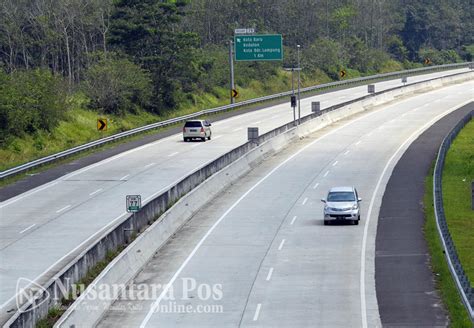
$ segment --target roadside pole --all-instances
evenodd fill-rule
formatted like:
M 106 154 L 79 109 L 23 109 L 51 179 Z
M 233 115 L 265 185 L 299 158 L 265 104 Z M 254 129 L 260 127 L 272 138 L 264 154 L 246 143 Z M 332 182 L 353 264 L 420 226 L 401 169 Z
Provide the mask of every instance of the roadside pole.
M 298 126 L 301 122 L 300 121 L 301 117 L 300 102 L 300 73 L 301 69 L 300 64 L 300 45 L 297 45 L 297 52 L 298 70 Z
M 234 98 L 233 94 L 234 86 L 234 74 L 233 55 L 233 41 L 230 41 L 229 44 L 229 54 L 230 74 L 230 88 L 229 92 L 230 96 L 230 103 L 233 104 L 234 104 Z

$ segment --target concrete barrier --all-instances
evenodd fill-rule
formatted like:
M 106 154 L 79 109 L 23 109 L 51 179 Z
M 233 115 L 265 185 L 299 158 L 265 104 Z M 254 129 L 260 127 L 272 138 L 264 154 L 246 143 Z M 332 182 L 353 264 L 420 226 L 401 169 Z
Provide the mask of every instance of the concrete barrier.
M 293 140 L 303 137 L 336 121 L 398 99 L 399 97 L 432 90 L 445 85 L 462 82 L 474 78 L 474 71 L 431 80 L 404 87 L 399 87 L 370 95 L 325 109 L 301 118 L 302 124 L 295 128 L 291 122 L 261 135 L 256 142 L 248 142 L 232 150 L 198 169 L 143 206 L 141 210 L 110 229 L 95 243 L 85 250 L 44 286 L 47 293 L 38 293 L 37 297 L 22 305 L 18 312 L 4 326 L 21 327 L 33 327 L 38 319 L 45 316 L 50 308 L 61 303 L 61 295 L 71 292 L 71 286 L 79 282 L 87 273 L 89 269 L 105 258 L 108 251 L 116 249 L 120 246 L 128 244 L 127 248 L 117 256 L 69 308 L 55 327 L 89 327 L 95 325 L 115 299 L 100 299 L 91 297 L 98 285 L 125 284 L 137 274 L 140 269 L 161 246 L 207 202 L 266 158 L 288 146 Z M 137 239 L 131 242 L 130 229 L 140 234 Z

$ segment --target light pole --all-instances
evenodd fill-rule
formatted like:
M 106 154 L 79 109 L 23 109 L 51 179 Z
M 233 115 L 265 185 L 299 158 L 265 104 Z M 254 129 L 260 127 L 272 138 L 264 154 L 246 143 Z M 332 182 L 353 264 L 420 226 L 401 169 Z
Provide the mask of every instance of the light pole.
M 229 44 L 229 54 L 230 74 L 230 103 L 233 104 L 234 104 L 234 102 L 233 91 L 235 87 L 234 82 L 234 75 L 233 56 L 233 41 L 230 41 Z
M 297 52 L 298 70 L 298 124 L 300 124 L 301 113 L 300 108 L 300 69 L 301 71 L 300 62 L 300 45 L 297 45 Z
M 292 89 L 292 99 L 295 95 L 294 82 L 294 70 L 299 71 L 299 68 L 291 67 L 289 68 L 282 68 L 286 71 L 291 71 Z M 294 120 L 293 121 L 295 126 L 296 124 L 296 111 L 294 106 L 292 104 L 293 112 L 293 116 Z

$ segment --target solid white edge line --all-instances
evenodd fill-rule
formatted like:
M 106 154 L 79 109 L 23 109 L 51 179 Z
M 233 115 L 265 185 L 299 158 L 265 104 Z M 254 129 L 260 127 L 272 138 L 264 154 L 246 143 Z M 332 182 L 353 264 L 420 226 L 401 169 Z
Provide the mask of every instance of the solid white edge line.
M 341 126 L 314 140 L 309 144 L 305 146 L 289 157 L 284 161 L 278 165 L 242 195 L 235 203 L 231 205 L 223 215 L 213 224 L 184 261 L 166 285 L 166 286 L 156 300 L 151 306 L 147 314 L 140 324 L 140 328 L 144 328 L 159 305 L 164 296 L 182 271 L 186 266 L 200 247 L 212 232 L 219 224 L 245 197 L 270 176 L 281 167 L 298 155 L 311 146 L 321 140 L 335 133 L 344 128 L 361 120 L 376 114 L 380 111 L 374 111 L 364 115 Z
M 159 305 L 162 299 L 179 275 L 189 262 L 197 251 L 212 232 L 223 219 L 252 191 L 265 180 L 281 167 L 298 155 L 314 144 L 327 137 L 359 121 L 367 118 L 380 112 L 380 110 L 376 110 L 366 114 L 330 131 L 324 135 L 321 136 L 302 148 L 278 165 L 254 185 L 237 200 L 210 228 L 198 243 L 172 277 L 157 299 L 150 307 L 150 309 L 140 325 L 140 328 L 144 328 Z M 411 98 L 397 102 L 397 105 L 412 100 Z M 471 99 L 457 108 L 459 108 L 472 101 Z M 366 312 L 362 315 L 366 317 Z M 437 92 L 440 90 L 435 90 L 433 92 Z M 424 95 L 429 94 L 430 92 L 423 94 Z M 364 295 L 364 303 L 365 301 L 365 293 Z M 388 105 L 389 108 L 392 105 Z M 365 303 L 364 308 L 365 310 Z
M 170 139 L 174 139 L 182 133 L 178 133 L 176 134 L 136 148 L 128 150 L 101 161 L 80 169 L 48 183 L 33 190 L 24 193 L 1 203 L 0 208 L 2 208 L 12 204 L 24 198 L 34 194 L 40 191 L 58 184 L 59 181 L 65 180 L 74 176 L 85 172 L 96 167 L 101 166 L 115 160 L 132 153 L 146 148 L 154 146 Z M 423 75 L 418 79 L 415 78 L 413 82 L 406 84 L 410 85 L 416 82 L 420 82 L 434 78 L 440 78 L 445 75 L 435 73 Z M 381 91 L 389 89 L 393 81 L 394 80 L 389 80 L 378 83 L 381 85 L 388 84 L 388 86 L 382 88 Z M 215 125 L 234 120 L 242 116 L 238 115 L 215 123 Z M 276 106 L 267 107 L 256 112 L 260 114 L 271 110 L 281 105 L 274 105 Z M 468 73 L 471 71 L 460 70 L 457 69 L 445 71 L 446 73 L 458 71 Z M 358 88 L 362 88 L 359 85 L 351 88 L 345 89 L 345 91 L 355 90 Z M 437 91 L 435 90 L 424 93 L 427 94 Z M 330 102 L 330 100 L 321 101 L 321 104 L 325 102 Z M 459 95 L 462 95 L 466 92 L 458 92 Z M 427 102 L 423 107 L 430 105 Z M 311 102 L 312 97 L 307 99 Z M 331 94 L 338 92 L 334 90 Z
M 43 276 L 59 263 L 83 246 L 88 243 L 98 234 L 110 228 L 114 223 L 125 215 L 127 215 L 126 211 L 110 221 L 107 225 L 90 236 L 50 266 L 34 279 L 33 283 Z M 63 179 L 85 172 L 91 169 L 102 165 L 136 151 L 145 148 L 158 144 L 175 137 L 176 136 L 170 136 L 170 137 L 162 139 L 153 143 L 144 145 L 140 147 L 118 154 L 115 156 L 89 166 L 67 175 L 62 178 Z M 371 116 L 379 112 L 379 109 L 368 113 L 337 128 L 318 138 L 286 160 L 288 161 L 311 145 L 328 136 L 354 123 Z M 35 193 L 58 184 L 60 180 L 56 180 L 44 186 L 22 195 L 20 195 L 12 199 L 1 204 L 0 209 Z M 4 308 L 9 303 L 16 297 L 16 294 L 0 305 L 0 309 Z M 166 187 L 147 198 L 144 202 L 154 197 L 168 187 Z M 176 272 L 176 276 L 180 273 L 189 260 L 186 260 L 183 264 L 179 271 Z M 472 99 L 457 107 L 459 108 L 472 101 Z M 398 102 L 398 104 L 411 100 L 409 99 Z M 436 92 L 439 90 L 435 90 L 424 94 L 428 94 L 432 92 Z M 146 317 L 151 316 L 149 311 Z M 24 288 L 28 288 L 31 284 Z M 163 291 L 161 295 L 165 295 Z M 282 166 L 286 161 L 281 164 Z M 194 172 L 193 169 L 190 173 Z
M 360 261 L 360 289 L 361 305 L 362 327 L 367 328 L 367 316 L 365 288 L 365 273 L 366 251 L 368 229 L 376 196 L 378 194 L 382 181 L 393 161 L 400 151 L 408 144 L 414 141 L 425 130 L 443 117 L 474 100 L 474 98 L 459 105 L 452 107 L 447 111 L 440 114 L 424 125 L 413 133 L 404 141 L 390 158 L 386 164 L 378 180 L 372 195 L 364 228 Z
M 28 227 L 19 232 L 19 234 L 22 234 L 36 225 L 37 224 L 33 224 Z
M 20 200 L 36 193 L 42 191 L 59 183 L 58 181 L 54 181 L 56 182 L 49 183 L 37 189 L 31 191 L 24 194 L 11 199 L 4 202 L 0 205 L 0 208 L 2 208 L 12 204 Z
M 172 157 L 180 153 L 178 152 L 174 152 L 170 154 L 169 153 L 168 157 Z
M 257 321 L 258 319 L 261 308 L 261 303 L 258 303 L 256 309 L 253 319 L 253 321 Z
M 272 266 L 269 270 L 268 275 L 267 273 L 266 281 L 269 281 L 271 279 L 274 268 Z

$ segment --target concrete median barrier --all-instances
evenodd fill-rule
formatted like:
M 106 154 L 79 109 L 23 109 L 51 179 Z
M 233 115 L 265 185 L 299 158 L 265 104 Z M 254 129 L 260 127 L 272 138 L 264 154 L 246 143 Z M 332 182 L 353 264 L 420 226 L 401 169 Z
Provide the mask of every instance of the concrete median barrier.
M 230 185 L 235 182 L 266 158 L 280 151 L 296 140 L 340 120 L 395 100 L 403 96 L 407 96 L 417 93 L 430 91 L 452 83 L 457 83 L 466 80 L 467 76 L 458 76 L 430 81 L 405 88 L 397 88 L 386 92 L 376 93 L 372 96 L 344 105 L 335 110 L 328 110 L 306 116 L 302 124 L 295 127 L 290 123 L 269 132 L 259 137 L 258 144 L 255 148 L 241 146 L 223 156 L 238 158 L 222 168 L 219 162 L 223 159 L 218 159 L 208 164 L 210 170 L 215 173 L 180 199 L 141 235 L 104 270 L 85 293 L 71 306 L 55 327 L 89 327 L 95 325 L 110 306 L 114 300 L 88 299 L 88 292 L 100 285 L 125 285 L 137 274 L 140 269 L 162 245 L 204 205 L 219 194 Z M 474 74 L 470 74 L 469 78 L 473 78 Z M 189 185 L 186 189 L 193 188 Z
M 301 118 L 301 125 L 295 127 L 292 122 L 279 127 L 260 136 L 256 142 L 247 142 L 199 168 L 185 178 L 177 182 L 161 194 L 147 202 L 139 212 L 129 217 L 105 233 L 65 267 L 52 279 L 44 285 L 48 293 L 44 293 L 22 305 L 18 312 L 7 322 L 6 326 L 21 327 L 32 327 L 40 317 L 45 316 L 50 308 L 60 303 L 61 299 L 54 299 L 47 295 L 58 295 L 59 291 L 69 293 L 73 284 L 78 283 L 87 273 L 89 269 L 105 258 L 108 251 L 117 249 L 121 245 L 129 245 L 101 273 L 69 308 L 56 325 L 56 327 L 87 327 L 94 326 L 116 298 L 101 299 L 93 296 L 99 286 L 109 285 L 126 285 L 162 245 L 201 208 L 210 200 L 269 156 L 282 150 L 296 140 L 340 120 L 376 107 L 416 93 L 429 91 L 453 83 L 460 83 L 474 78 L 474 72 L 469 72 L 418 83 L 373 94 L 316 112 Z M 139 236 L 131 242 L 132 237 L 136 232 Z

